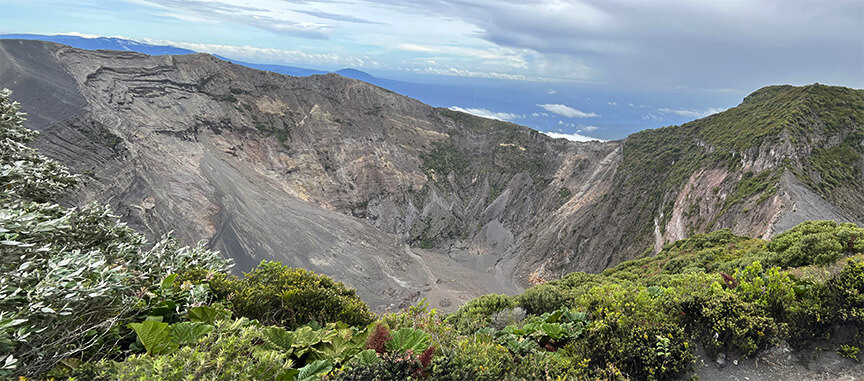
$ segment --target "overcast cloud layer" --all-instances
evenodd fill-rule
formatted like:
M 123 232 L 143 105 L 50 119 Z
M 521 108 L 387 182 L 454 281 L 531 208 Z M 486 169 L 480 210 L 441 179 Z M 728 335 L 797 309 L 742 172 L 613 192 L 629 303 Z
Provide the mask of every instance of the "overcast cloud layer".
M 245 59 L 288 64 L 344 65 L 349 62 L 360 68 L 470 77 L 556 82 L 568 81 L 650 89 L 684 88 L 703 91 L 748 91 L 772 83 L 804 84 L 818 82 L 864 88 L 864 0 L 797 1 L 791 0 L 745 1 L 535 0 L 354 0 L 336 1 L 294 0 L 117 0 L 100 2 L 55 0 L 43 1 L 3 0 L 2 32 L 61 33 L 75 32 L 98 35 L 122 35 L 133 38 L 173 42 L 201 50 L 236 51 Z

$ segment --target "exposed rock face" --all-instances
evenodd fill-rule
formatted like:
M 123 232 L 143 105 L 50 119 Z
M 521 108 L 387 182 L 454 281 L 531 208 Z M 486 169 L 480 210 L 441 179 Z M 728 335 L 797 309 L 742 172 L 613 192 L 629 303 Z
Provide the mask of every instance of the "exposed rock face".
M 377 310 L 427 296 L 435 307 L 453 310 L 469 298 L 486 293 L 516 293 L 531 282 L 552 279 L 574 270 L 597 271 L 691 233 L 731 226 L 736 233 L 770 235 L 806 218 L 864 221 L 864 191 L 841 181 L 829 196 L 820 196 L 817 166 L 808 161 L 813 151 L 847 146 L 850 139 L 864 139 L 861 112 L 823 129 L 818 113 L 805 120 L 827 143 L 795 144 L 804 135 L 784 132 L 756 147 L 729 147 L 698 134 L 710 134 L 710 124 L 642 132 L 622 141 L 583 143 L 552 139 L 528 128 L 432 107 L 366 83 L 333 75 L 297 78 L 241 67 L 204 54 L 154 57 L 129 52 L 85 51 L 38 41 L 4 40 L 0 43 L 0 86 L 11 88 L 30 116 L 28 126 L 44 132 L 37 144 L 42 151 L 86 176 L 70 203 L 107 202 L 131 225 L 153 237 L 171 231 L 185 244 L 206 238 L 210 246 L 235 259 L 244 272 L 265 258 L 320 271 L 357 288 L 360 295 Z M 852 150 L 859 160 L 841 175 L 864 179 L 860 145 Z M 740 186 L 763 174 L 768 188 L 742 193 Z M 722 150 L 723 160 L 703 159 Z M 852 91 L 852 100 L 862 101 L 861 91 Z M 663 140 L 661 133 L 680 140 Z

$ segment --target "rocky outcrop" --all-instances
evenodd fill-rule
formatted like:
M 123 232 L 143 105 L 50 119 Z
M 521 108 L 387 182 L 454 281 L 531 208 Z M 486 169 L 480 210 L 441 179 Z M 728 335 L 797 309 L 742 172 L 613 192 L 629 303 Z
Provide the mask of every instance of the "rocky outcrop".
M 247 270 L 262 260 L 276 260 L 328 274 L 358 289 L 362 298 L 381 311 L 427 296 L 434 306 L 452 310 L 471 297 L 486 293 L 515 293 L 531 283 L 552 279 L 574 270 L 599 271 L 691 233 L 731 226 L 737 233 L 768 235 L 789 227 L 802 218 L 832 218 L 862 222 L 862 208 L 845 204 L 862 198 L 863 191 L 839 181 L 827 197 L 816 179 L 824 165 L 811 161 L 812 153 L 845 146 L 860 133 L 862 119 L 846 119 L 825 129 L 818 114 L 804 122 L 834 146 L 816 143 L 800 144 L 803 135 L 797 130 L 754 147 L 733 147 L 713 137 L 711 117 L 683 126 L 643 132 L 621 141 L 578 143 L 549 137 L 528 128 L 433 107 L 366 83 L 332 74 L 299 78 L 250 69 L 203 54 L 153 57 L 131 52 L 87 51 L 36 41 L 4 40 L 0 43 L 0 85 L 11 88 L 30 116 L 28 126 L 42 131 L 38 148 L 84 176 L 70 203 L 107 202 L 131 225 L 152 237 L 171 232 L 186 244 L 202 239 L 238 262 L 238 270 Z

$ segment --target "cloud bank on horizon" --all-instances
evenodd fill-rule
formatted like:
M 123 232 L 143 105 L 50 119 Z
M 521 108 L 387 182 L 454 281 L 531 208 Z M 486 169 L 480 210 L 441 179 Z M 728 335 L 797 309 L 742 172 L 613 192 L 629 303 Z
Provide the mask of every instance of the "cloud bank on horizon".
M 510 121 L 525 116 L 512 113 L 500 112 L 494 112 L 486 109 L 480 108 L 464 108 L 456 106 L 452 106 L 448 109 L 455 111 L 463 112 L 477 116 L 493 119 L 504 121 Z
M 166 42 L 200 51 L 234 55 L 238 59 L 269 63 L 353 66 L 362 68 L 457 76 L 534 81 L 571 81 L 643 88 L 684 88 L 711 91 L 748 91 L 769 83 L 801 84 L 818 82 L 864 88 L 864 2 L 857 0 L 835 0 L 824 2 L 774 0 L 760 1 L 722 1 L 550 0 L 501 1 L 497 0 L 433 0 L 414 2 L 395 0 L 112 0 L 99 2 L 60 0 L 41 1 L 5 0 L 1 17 L 3 33 L 53 33 L 76 32 L 104 36 L 121 35 L 135 39 Z
M 592 112 L 584 112 L 566 105 L 560 104 L 538 104 L 537 106 L 549 112 L 570 118 L 589 118 L 598 117 L 600 116 Z
M 555 139 L 562 138 L 569 140 L 578 142 L 597 141 L 603 142 L 604 140 L 591 137 L 575 133 L 570 134 L 557 132 L 544 132 L 542 133 Z

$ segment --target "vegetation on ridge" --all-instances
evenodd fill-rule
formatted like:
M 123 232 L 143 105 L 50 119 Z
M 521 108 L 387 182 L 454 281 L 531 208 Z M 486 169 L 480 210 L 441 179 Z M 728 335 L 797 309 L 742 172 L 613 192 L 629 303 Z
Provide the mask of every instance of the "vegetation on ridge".
M 737 107 L 678 126 L 671 126 L 634 133 L 624 141 L 623 160 L 618 170 L 616 182 L 608 196 L 615 205 L 634 212 L 627 225 L 634 226 L 632 231 L 625 232 L 625 240 L 647 246 L 652 239 L 654 219 L 658 217 L 658 225 L 664 234 L 679 192 L 692 176 L 706 170 L 725 169 L 730 175 L 717 187 L 718 213 L 709 221 L 696 217 L 685 222 L 687 231 L 709 231 L 717 227 L 731 227 L 717 224 L 728 212 L 760 205 L 776 193 L 783 173 L 788 170 L 802 182 L 850 215 L 864 217 L 860 196 L 864 191 L 861 163 L 864 148 L 864 91 L 816 84 L 802 87 L 786 86 L 769 86 L 752 93 Z M 744 168 L 744 164 L 752 164 L 759 154 L 767 167 Z M 733 195 L 724 199 L 721 195 L 728 192 Z M 778 144 L 788 140 L 789 146 Z

